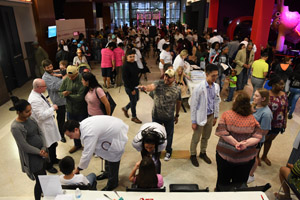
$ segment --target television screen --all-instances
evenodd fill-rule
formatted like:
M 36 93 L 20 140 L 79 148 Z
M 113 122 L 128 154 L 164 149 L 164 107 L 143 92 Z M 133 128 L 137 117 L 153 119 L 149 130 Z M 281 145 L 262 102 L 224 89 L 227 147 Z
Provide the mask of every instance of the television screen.
M 56 31 L 56 26 L 48 26 L 48 38 L 56 37 L 57 32 Z

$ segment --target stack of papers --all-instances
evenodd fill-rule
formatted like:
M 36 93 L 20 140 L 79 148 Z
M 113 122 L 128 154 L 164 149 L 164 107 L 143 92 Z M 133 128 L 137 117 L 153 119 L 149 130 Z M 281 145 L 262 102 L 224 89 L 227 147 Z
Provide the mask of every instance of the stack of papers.
M 192 82 L 198 82 L 206 79 L 206 77 L 205 72 L 204 72 L 200 70 L 194 70 L 196 71 L 191 71 L 191 78 Z

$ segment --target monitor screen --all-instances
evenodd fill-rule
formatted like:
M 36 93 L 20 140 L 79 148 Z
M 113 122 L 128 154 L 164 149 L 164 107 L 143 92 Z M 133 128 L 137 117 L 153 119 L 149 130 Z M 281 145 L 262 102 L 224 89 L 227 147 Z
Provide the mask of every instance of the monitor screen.
M 48 26 L 48 38 L 56 37 L 57 32 L 56 31 L 56 26 Z

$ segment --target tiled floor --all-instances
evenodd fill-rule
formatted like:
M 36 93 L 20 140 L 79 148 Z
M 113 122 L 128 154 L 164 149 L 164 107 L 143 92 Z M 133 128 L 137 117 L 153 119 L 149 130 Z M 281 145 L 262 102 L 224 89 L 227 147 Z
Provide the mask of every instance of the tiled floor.
M 13 106 L 10 101 L 0 107 L 0 158 L 1 173 L 0 184 L 0 199 L 33 199 L 33 189 L 34 183 L 21 171 L 17 147 L 10 131 L 10 127 L 12 120 L 16 117 L 16 113 L 8 111 L 9 107 Z M 165 187 L 172 183 L 196 183 L 202 188 L 209 187 L 212 192 L 215 186 L 217 173 L 215 157 L 215 151 L 218 137 L 214 135 L 215 127 L 214 128 L 209 143 L 207 152 L 214 162 L 210 165 L 206 164 L 201 159 L 199 168 L 193 167 L 189 159 L 172 159 L 168 162 L 162 161 L 162 174 L 164 178 Z M 268 199 L 274 199 L 273 193 L 278 191 L 280 184 L 278 176 L 279 167 L 285 165 L 290 154 L 293 142 L 300 128 L 300 107 L 299 102 L 293 119 L 288 121 L 288 125 L 286 131 L 283 135 L 279 135 L 274 142 L 269 154 L 269 157 L 272 162 L 271 168 L 263 163 L 262 166 L 258 168 L 255 174 L 256 180 L 249 186 L 262 185 L 268 182 L 273 186 L 267 193 Z M 132 139 L 136 134 L 140 126 L 134 123 L 129 119 L 125 118 L 121 110 L 128 102 L 128 97 L 125 92 L 124 87 L 109 89 L 117 104 L 114 116 L 120 118 L 129 125 L 128 140 L 123 157 L 122 157 L 119 175 L 120 184 L 117 190 L 124 191 L 127 186 L 131 186 L 128 177 L 135 163 L 140 160 L 140 155 L 131 145 Z M 190 111 L 188 108 L 186 113 L 180 112 L 179 122 L 175 127 L 173 146 L 173 150 L 189 150 L 192 133 L 190 117 Z M 139 101 L 137 105 L 137 116 L 144 122 L 151 122 L 151 109 L 153 104 L 152 99 L 147 95 L 141 92 Z M 148 65 L 152 73 L 148 75 L 148 82 L 142 80 L 142 84 L 149 84 L 159 77 L 159 71 L 152 58 L 148 61 Z M 13 91 L 13 94 L 19 97 L 27 99 L 31 89 L 31 80 L 23 86 Z M 100 173 L 101 166 L 101 162 L 99 158 L 93 158 L 89 165 L 88 169 L 81 172 L 86 175 L 91 172 Z M 69 138 L 66 143 L 59 142 L 58 149 L 58 157 L 61 158 L 69 154 L 68 150 L 74 143 Z M 231 108 L 231 103 L 226 103 L 222 102 L 220 106 L 221 113 Z M 93 66 L 93 71 L 101 82 L 99 64 Z M 82 152 L 77 152 L 72 155 L 76 163 L 78 163 Z M 98 181 L 98 191 L 106 185 L 106 180 Z M 252 88 L 248 85 L 246 89 L 250 93 Z M 224 99 L 226 90 L 222 95 Z

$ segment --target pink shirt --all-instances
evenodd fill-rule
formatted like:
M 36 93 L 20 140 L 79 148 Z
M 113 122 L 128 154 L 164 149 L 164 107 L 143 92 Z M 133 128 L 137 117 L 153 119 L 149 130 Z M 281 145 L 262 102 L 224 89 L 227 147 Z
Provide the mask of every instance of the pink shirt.
M 105 48 L 101 50 L 101 58 L 102 56 L 101 63 L 101 68 L 108 68 L 112 67 L 112 60 L 115 60 L 114 52 L 111 50 L 107 48 Z
M 92 116 L 97 115 L 103 115 L 103 111 L 100 108 L 100 101 L 97 97 L 95 91 L 96 90 L 92 90 L 87 93 L 85 97 L 85 101 L 87 102 L 88 112 L 88 114 Z M 99 87 L 97 89 L 97 93 L 99 97 L 100 98 L 104 96 L 105 96 L 104 90 Z
M 124 50 L 118 47 L 119 48 L 115 48 L 113 51 L 115 55 L 116 68 L 117 67 L 119 67 L 123 65 L 122 57 L 125 56 Z

